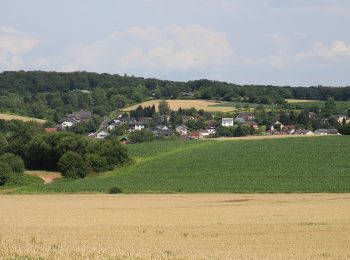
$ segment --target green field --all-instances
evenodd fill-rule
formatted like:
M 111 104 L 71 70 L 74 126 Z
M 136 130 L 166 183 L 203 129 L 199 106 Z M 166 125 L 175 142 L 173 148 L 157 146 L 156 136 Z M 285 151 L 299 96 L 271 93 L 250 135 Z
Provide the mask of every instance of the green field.
M 237 102 L 225 102 L 223 103 L 212 105 L 209 106 L 212 107 L 234 107 L 240 106 L 242 110 L 245 106 L 247 106 L 254 109 L 260 106 L 264 107 L 266 109 L 270 109 L 277 106 L 273 105 L 261 104 L 255 103 Z
M 117 186 L 127 193 L 219 192 L 250 192 L 254 193 L 293 192 L 350 192 L 350 137 L 344 136 L 335 136 L 331 137 L 294 138 L 247 141 L 167 141 L 143 144 L 129 145 L 130 155 L 134 158 L 135 163 L 97 177 L 91 177 L 83 180 L 67 181 L 59 181 L 45 185 L 38 183 L 19 188 L 15 192 L 44 192 L 107 192 L 113 186 Z

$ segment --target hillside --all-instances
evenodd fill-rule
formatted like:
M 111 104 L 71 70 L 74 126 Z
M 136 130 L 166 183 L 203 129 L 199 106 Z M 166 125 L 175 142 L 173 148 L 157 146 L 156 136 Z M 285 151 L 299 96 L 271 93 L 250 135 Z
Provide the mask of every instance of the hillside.
M 175 141 L 148 143 L 129 146 L 130 154 L 135 161 L 133 165 L 124 167 L 111 172 L 105 173 L 98 177 L 92 177 L 82 180 L 68 181 L 64 180 L 45 185 L 39 184 L 20 188 L 17 192 L 107 192 L 112 186 L 116 186 L 128 193 L 218 192 L 268 193 L 283 192 L 350 192 L 350 161 L 348 157 L 350 150 L 350 138 L 346 136 L 338 136 L 336 137 L 292 138 L 288 139 L 244 141 Z

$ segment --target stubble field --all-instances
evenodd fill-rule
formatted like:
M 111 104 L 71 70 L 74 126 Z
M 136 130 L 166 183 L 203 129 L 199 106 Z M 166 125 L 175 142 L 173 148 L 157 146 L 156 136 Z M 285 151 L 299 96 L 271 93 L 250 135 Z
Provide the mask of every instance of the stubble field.
M 224 194 L 206 195 L 202 194 L 190 195 L 184 194 L 166 195 L 7 195 L 0 196 L 1 213 L 0 218 L 0 259 L 346 259 L 350 258 L 350 194 Z

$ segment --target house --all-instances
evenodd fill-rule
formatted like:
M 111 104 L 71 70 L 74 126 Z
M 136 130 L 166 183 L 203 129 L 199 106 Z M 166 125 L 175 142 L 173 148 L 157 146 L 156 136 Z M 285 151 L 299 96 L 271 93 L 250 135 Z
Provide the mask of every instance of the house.
M 315 134 L 320 135 L 340 135 L 340 134 L 337 129 L 318 129 L 314 131 Z
M 200 130 L 199 133 L 199 138 L 206 138 L 210 136 L 212 134 L 207 130 Z
M 344 115 L 334 115 L 336 116 L 331 116 L 332 119 L 334 117 L 336 121 L 340 124 L 346 123 L 344 124 L 346 124 L 350 123 L 350 118 L 348 116 Z
M 181 95 L 183 97 L 193 97 L 194 95 L 194 93 L 192 92 L 182 92 Z
M 115 129 L 116 125 L 114 124 L 110 124 L 112 125 L 107 126 L 107 130 L 111 131 Z
M 284 127 L 284 126 L 281 122 L 277 121 L 269 128 L 272 130 L 276 130 L 283 129 Z M 276 128 L 277 126 L 277 129 Z
M 76 119 L 80 122 L 83 121 L 81 122 L 86 122 L 90 120 L 92 116 L 92 113 L 89 111 L 80 111 L 78 112 L 73 112 L 72 114 L 68 114 L 67 117 L 69 119 Z
M 153 132 L 156 136 L 157 138 L 166 137 L 173 136 L 174 134 L 173 130 L 168 128 L 166 129 L 158 129 L 153 131 Z
M 129 144 L 129 139 L 125 136 L 119 139 L 119 141 L 120 143 L 125 145 Z
M 217 128 L 215 124 L 211 124 L 213 125 L 208 126 L 206 130 L 211 134 L 215 134 L 217 130 Z
M 315 120 L 316 118 L 316 113 L 312 112 L 308 112 L 308 115 L 309 119 Z
M 181 125 L 177 127 L 176 128 L 176 132 L 180 134 L 181 135 L 187 135 L 189 131 L 189 128 L 185 125 Z
M 154 131 L 159 130 L 165 130 L 170 129 L 166 126 L 162 125 L 158 125 L 154 127 Z
M 54 133 L 58 131 L 58 128 L 46 128 L 43 130 L 47 133 Z
M 192 116 L 182 116 L 182 122 L 185 123 L 186 123 L 190 120 L 194 120 L 196 119 Z
M 296 135 L 314 135 L 314 133 L 312 131 L 308 130 L 295 130 L 293 134 Z
M 258 124 L 254 121 L 247 121 L 241 124 L 241 125 L 245 126 L 249 126 L 255 128 L 253 129 L 258 129 L 259 128 Z
M 106 131 L 102 131 L 98 132 L 95 136 L 96 139 L 103 139 L 109 136 L 109 133 Z
M 66 119 L 68 120 L 63 120 L 65 121 L 61 122 L 61 128 L 64 129 L 69 128 L 78 123 L 79 122 L 75 122 L 77 121 Z
M 236 116 L 235 121 L 242 123 L 246 121 L 251 121 L 255 119 L 255 115 L 251 113 L 240 113 Z
M 294 134 L 294 133 L 296 130 L 294 125 L 284 125 L 282 130 L 287 132 L 289 134 Z
M 191 138 L 194 139 L 199 139 L 200 135 L 199 131 L 195 131 L 191 133 Z
M 222 126 L 225 127 L 229 127 L 233 126 L 234 122 L 233 118 L 222 118 Z

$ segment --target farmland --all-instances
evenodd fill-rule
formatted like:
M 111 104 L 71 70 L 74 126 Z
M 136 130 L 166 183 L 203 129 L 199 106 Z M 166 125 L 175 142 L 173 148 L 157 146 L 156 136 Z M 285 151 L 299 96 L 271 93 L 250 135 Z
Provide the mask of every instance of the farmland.
M 6 259 L 346 259 L 350 257 L 349 245 L 350 213 L 350 194 L 249 194 L 139 195 L 107 195 L 88 194 L 84 195 L 46 195 L 0 196 L 0 202 L 2 210 L 0 225 L 0 259 Z
M 46 120 L 34 118 L 23 116 L 8 114 L 0 113 L 0 120 L 5 120 L 9 121 L 10 120 L 18 120 L 26 122 L 33 121 L 38 123 L 43 124 L 47 121 Z
M 346 136 L 333 136 L 331 137 L 293 138 L 257 140 L 221 141 L 174 141 L 147 143 L 128 146 L 130 154 L 134 161 L 132 165 L 126 166 L 113 171 L 104 173 L 97 177 L 89 177 L 85 179 L 72 181 L 62 180 L 45 185 L 39 184 L 20 187 L 15 191 L 20 193 L 89 192 L 106 193 L 113 186 L 119 187 L 126 193 L 198 193 L 206 192 L 243 193 L 298 192 L 350 192 L 350 161 L 348 157 L 350 150 L 350 138 Z
M 173 110 L 178 110 L 180 107 L 184 109 L 196 108 L 198 110 L 202 109 L 206 111 L 217 112 L 227 112 L 234 111 L 234 107 L 230 106 L 225 106 L 221 107 L 220 105 L 225 103 L 221 103 L 217 101 L 199 100 L 167 100 L 168 103 L 172 111 Z M 155 105 L 157 110 L 158 109 L 158 105 L 160 101 L 161 100 L 151 100 L 142 103 L 125 108 L 124 111 L 127 111 L 134 110 L 140 105 L 144 107 L 146 106 L 150 106 Z

